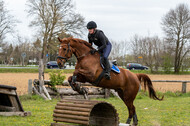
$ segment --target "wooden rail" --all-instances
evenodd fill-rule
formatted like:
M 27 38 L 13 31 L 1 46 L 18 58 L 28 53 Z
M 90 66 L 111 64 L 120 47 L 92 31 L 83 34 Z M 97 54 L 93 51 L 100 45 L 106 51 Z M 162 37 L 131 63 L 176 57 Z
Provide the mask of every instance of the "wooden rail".
M 190 83 L 190 81 L 178 80 L 152 80 L 152 82 L 173 82 L 177 83 L 181 82 L 182 83 L 182 87 L 181 91 L 182 93 L 186 93 L 187 85 L 187 83 Z

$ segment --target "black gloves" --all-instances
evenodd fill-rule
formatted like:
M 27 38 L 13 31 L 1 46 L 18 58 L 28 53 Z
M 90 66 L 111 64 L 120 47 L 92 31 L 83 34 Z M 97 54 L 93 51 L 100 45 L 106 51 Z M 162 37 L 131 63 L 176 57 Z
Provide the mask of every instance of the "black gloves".
M 92 54 L 93 54 L 98 50 L 95 49 L 91 49 L 90 52 Z

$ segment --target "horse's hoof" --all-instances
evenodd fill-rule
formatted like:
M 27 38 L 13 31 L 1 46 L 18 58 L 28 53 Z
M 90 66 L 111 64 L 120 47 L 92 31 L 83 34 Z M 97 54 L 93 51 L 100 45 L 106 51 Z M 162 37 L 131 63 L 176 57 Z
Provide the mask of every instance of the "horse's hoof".
M 133 123 L 132 126 L 137 126 L 139 124 L 137 123 Z

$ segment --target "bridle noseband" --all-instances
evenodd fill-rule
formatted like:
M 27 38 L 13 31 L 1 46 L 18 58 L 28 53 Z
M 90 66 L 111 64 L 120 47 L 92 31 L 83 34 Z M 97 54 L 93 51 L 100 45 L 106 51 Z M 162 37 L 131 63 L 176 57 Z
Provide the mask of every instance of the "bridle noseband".
M 60 59 L 62 61 L 63 58 L 67 63 L 68 59 L 67 56 L 70 51 L 71 51 L 70 44 L 71 43 L 66 44 L 68 45 L 67 54 L 66 52 L 65 57 L 59 56 L 57 56 L 57 59 Z M 87 53 L 82 55 L 75 58 L 79 59 L 88 55 L 89 54 L 91 53 L 89 52 Z
M 68 59 L 67 56 L 70 51 L 71 51 L 70 47 L 70 43 L 66 44 L 68 45 L 67 54 L 66 52 L 65 57 L 59 56 L 57 56 L 57 59 L 60 59 L 62 61 L 63 58 L 67 63 Z

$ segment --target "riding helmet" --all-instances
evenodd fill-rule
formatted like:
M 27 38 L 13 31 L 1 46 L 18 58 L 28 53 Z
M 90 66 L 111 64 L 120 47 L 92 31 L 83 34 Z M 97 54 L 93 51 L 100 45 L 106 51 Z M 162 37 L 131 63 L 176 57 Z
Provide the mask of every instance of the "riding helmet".
M 97 24 L 93 21 L 89 21 L 91 22 L 88 22 L 87 27 L 87 29 L 92 29 L 97 28 Z

